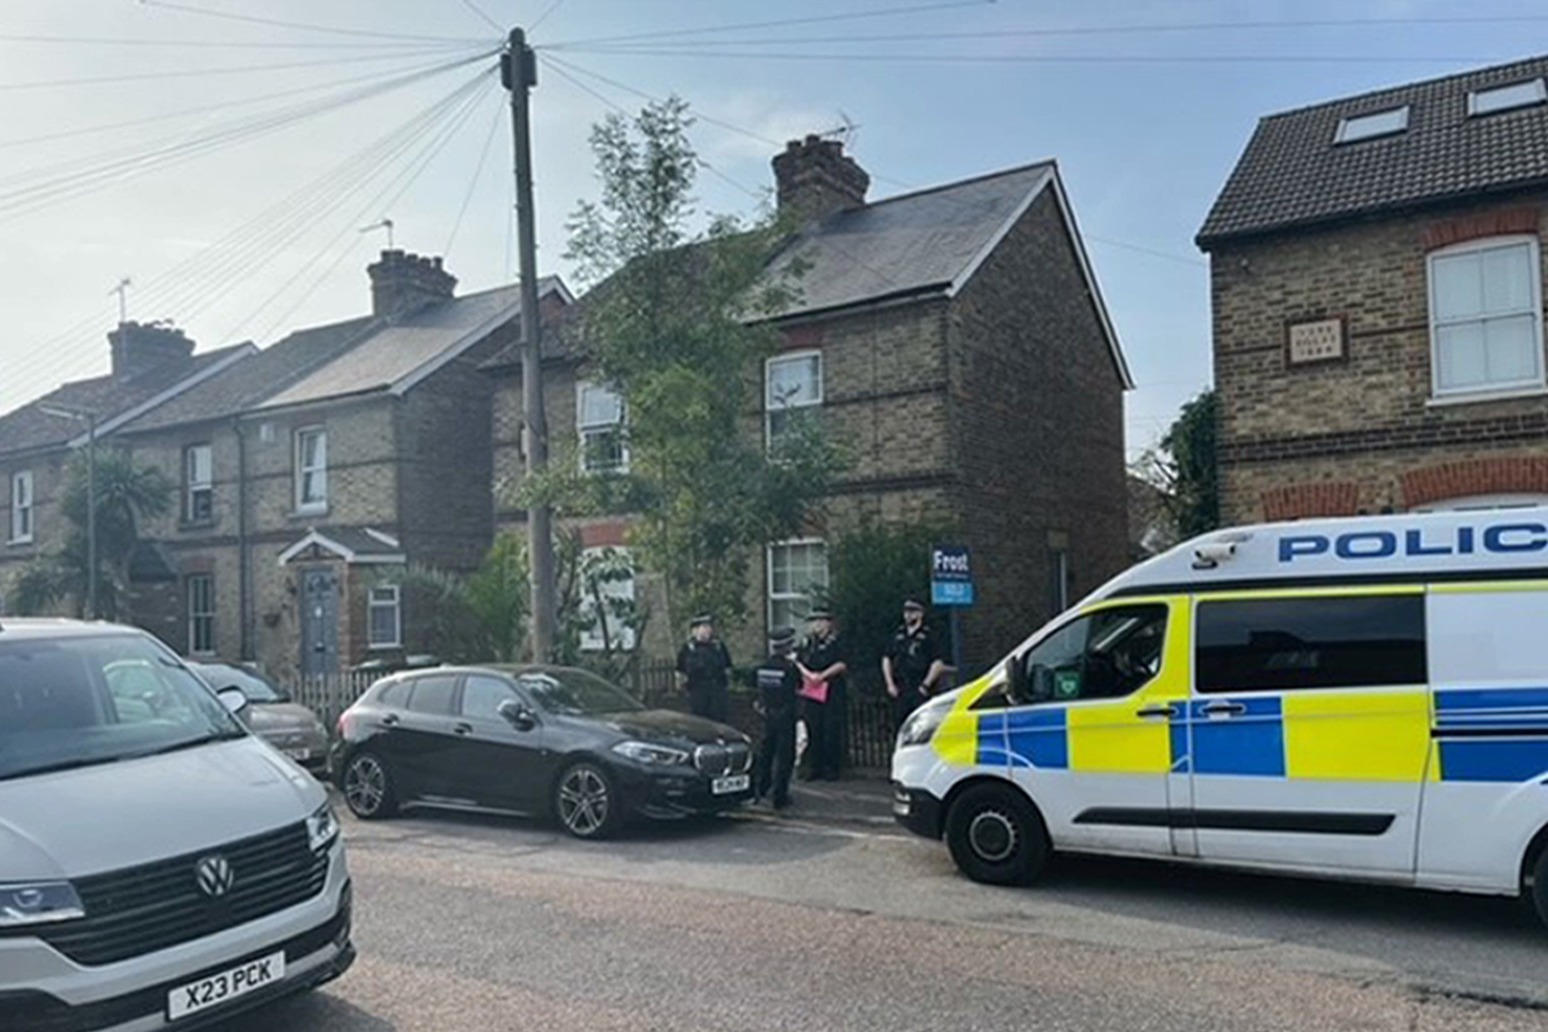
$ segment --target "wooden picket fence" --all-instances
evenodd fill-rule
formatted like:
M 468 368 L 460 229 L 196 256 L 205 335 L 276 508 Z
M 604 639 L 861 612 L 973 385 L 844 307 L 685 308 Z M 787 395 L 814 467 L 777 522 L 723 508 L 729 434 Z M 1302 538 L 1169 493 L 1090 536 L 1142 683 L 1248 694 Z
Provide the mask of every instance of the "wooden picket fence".
M 888 699 L 855 694 L 849 698 L 847 718 L 848 762 L 851 768 L 884 772 L 890 765 L 894 736 L 892 713 Z M 293 700 L 313 710 L 333 734 L 339 716 L 383 674 L 362 671 L 297 677 L 284 685 Z M 647 705 L 657 708 L 687 710 L 687 699 L 677 687 L 674 668 L 670 661 L 653 661 L 636 665 L 628 688 Z M 739 685 L 731 691 L 728 722 L 755 737 L 760 727 L 760 718 L 754 713 L 752 692 Z

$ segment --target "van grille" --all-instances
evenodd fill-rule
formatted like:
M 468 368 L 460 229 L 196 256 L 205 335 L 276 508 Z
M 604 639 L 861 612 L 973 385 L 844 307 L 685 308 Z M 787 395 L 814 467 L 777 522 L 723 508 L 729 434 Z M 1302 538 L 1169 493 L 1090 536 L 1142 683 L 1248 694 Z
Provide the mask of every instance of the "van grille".
M 329 861 L 326 852 L 319 854 L 309 850 L 305 823 L 173 859 L 74 880 L 86 914 L 83 919 L 26 929 L 75 962 L 90 966 L 110 964 L 203 937 L 282 910 L 318 895 L 326 883 Z M 201 891 L 195 867 L 204 859 L 216 855 L 226 858 L 231 870 L 231 887 L 225 895 L 214 899 Z

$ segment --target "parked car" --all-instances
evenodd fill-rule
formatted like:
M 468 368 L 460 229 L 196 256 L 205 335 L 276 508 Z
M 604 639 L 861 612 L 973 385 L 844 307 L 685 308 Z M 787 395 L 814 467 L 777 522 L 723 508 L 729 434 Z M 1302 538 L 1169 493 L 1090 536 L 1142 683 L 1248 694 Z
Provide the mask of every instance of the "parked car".
M 140 1029 L 199 1025 L 329 981 L 349 968 L 355 955 L 351 939 L 351 886 L 341 837 L 324 788 L 255 738 L 230 711 L 246 701 L 232 691 L 219 697 L 159 641 L 138 629 L 72 621 L 5 618 L 0 624 L 0 1029 Z
M 752 747 L 748 738 L 734 728 L 680 712 L 647 709 L 626 692 L 591 672 L 566 666 L 494 666 L 409 671 L 378 681 L 340 717 L 332 769 L 349 808 L 361 818 L 384 817 L 409 806 L 488 810 L 554 818 L 571 834 L 583 838 L 605 837 L 632 817 L 671 818 L 724 811 L 740 804 L 751 796 Z
M 312 710 L 292 700 L 285 690 L 256 671 L 227 664 L 189 661 L 188 665 L 217 691 L 232 688 L 240 690 L 249 704 L 239 712 L 239 718 L 254 732 L 317 777 L 324 780 L 328 778 L 329 740 L 327 729 Z

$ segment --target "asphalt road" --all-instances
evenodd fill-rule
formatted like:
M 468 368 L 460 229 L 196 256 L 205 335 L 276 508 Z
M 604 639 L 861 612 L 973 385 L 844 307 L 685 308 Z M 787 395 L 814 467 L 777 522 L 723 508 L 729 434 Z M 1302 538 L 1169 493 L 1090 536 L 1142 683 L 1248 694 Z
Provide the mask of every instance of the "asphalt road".
M 1183 870 L 1166 865 L 1064 858 L 1038 888 L 1010 890 L 973 885 L 957 875 L 942 847 L 887 828 L 754 815 L 699 824 L 662 826 L 606 845 L 573 842 L 542 826 L 506 819 L 426 815 L 373 824 L 345 821 L 356 888 L 358 963 L 348 975 L 319 992 L 225 1023 L 220 1032 L 332 1032 L 667 1029 L 1040 1030 L 1406 1030 L 1548 1030 L 1548 940 L 1516 903 Z

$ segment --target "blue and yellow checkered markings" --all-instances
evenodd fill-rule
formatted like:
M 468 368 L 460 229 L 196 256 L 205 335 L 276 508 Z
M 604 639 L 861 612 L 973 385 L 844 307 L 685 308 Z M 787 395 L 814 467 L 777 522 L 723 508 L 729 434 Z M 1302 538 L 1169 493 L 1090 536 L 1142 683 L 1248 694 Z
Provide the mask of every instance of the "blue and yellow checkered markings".
M 1180 774 L 1190 773 L 1192 769 L 1192 762 L 1188 746 L 1188 729 L 1186 721 L 1178 719 L 1178 707 L 1174 705 L 1172 718 L 1169 723 L 1169 742 L 1171 763 L 1170 768 L 1171 773 Z
M 1451 782 L 1525 782 L 1548 777 L 1548 688 L 1532 687 L 1526 688 L 1448 689 L 1435 692 L 1436 722 L 1441 781 Z
M 1197 774 L 1275 777 L 1284 778 L 1287 774 L 1282 700 L 1276 696 L 1261 697 L 1215 698 L 1189 702 L 1193 738 L 1191 759 L 1192 771 Z M 1204 711 L 1206 707 L 1224 703 L 1245 706 L 1245 712 L 1225 718 L 1213 718 Z
M 1069 769 L 1069 755 L 1067 715 L 1065 707 L 1046 707 L 983 714 L 979 721 L 978 762 L 985 765 L 1032 767 L 1047 769 Z

